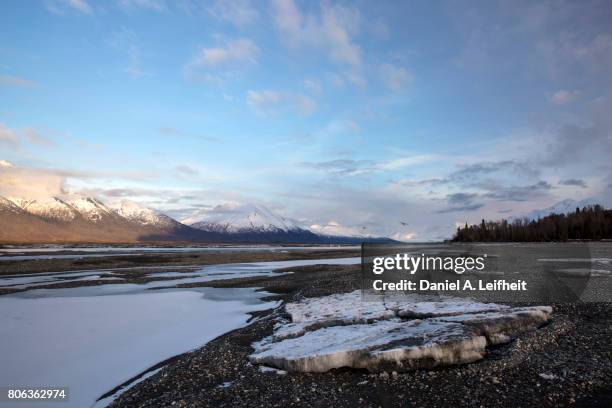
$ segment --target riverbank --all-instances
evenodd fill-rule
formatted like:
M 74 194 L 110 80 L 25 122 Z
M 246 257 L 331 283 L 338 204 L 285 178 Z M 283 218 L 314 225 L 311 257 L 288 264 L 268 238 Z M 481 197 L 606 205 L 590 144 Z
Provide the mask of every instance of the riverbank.
M 254 321 L 249 325 L 221 336 L 199 349 L 176 357 L 158 372 L 124 393 L 110 407 L 129 407 L 177 406 L 181 407 L 322 406 L 352 407 L 359 406 L 544 406 L 608 406 L 611 400 L 612 366 L 612 305 L 602 303 L 584 304 L 555 304 L 552 322 L 536 331 L 525 334 L 510 344 L 489 349 L 486 358 L 476 363 L 430 370 L 420 370 L 403 373 L 370 373 L 364 370 L 337 369 L 324 373 L 285 373 L 250 364 L 248 358 L 252 351 L 251 344 L 271 334 L 277 318 L 284 316 L 282 307 L 254 314 Z M 321 296 L 351 291 L 359 288 L 359 265 L 347 266 L 309 266 L 289 269 L 290 274 L 187 284 L 182 286 L 241 287 L 258 287 L 275 294 L 270 299 L 289 301 L 303 297 Z
M 264 248 L 257 251 L 238 251 L 207 249 L 200 252 L 193 251 L 180 253 L 157 252 L 120 254 L 100 254 L 84 250 L 76 254 L 72 252 L 42 252 L 37 256 L 56 256 L 50 260 L 43 257 L 32 259 L 13 259 L 7 256 L 0 263 L 0 276 L 31 274 L 42 274 L 56 272 L 108 270 L 115 270 L 125 268 L 141 268 L 140 272 L 130 272 L 131 277 L 137 277 L 147 273 L 146 268 L 151 268 L 158 272 L 183 267 L 236 263 L 280 261 L 286 261 L 300 259 L 326 259 L 356 257 L 360 256 L 360 251 L 358 247 L 351 247 L 347 248 L 339 247 L 328 248 L 324 247 L 305 247 L 301 249 L 288 249 L 268 250 Z M 57 258 L 59 256 L 71 256 L 68 258 Z M 35 257 L 37 253 L 29 255 Z

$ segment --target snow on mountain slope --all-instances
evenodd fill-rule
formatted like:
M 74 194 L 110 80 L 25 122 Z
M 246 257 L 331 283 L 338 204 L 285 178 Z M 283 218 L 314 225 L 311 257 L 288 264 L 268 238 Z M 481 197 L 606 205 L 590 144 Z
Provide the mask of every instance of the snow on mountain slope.
M 512 217 L 515 218 L 527 218 L 537 220 L 538 218 L 542 218 L 553 213 L 560 214 L 565 214 L 574 212 L 578 208 L 582 208 L 586 206 L 593 205 L 598 203 L 595 198 L 588 198 L 581 200 L 565 199 L 547 208 L 543 209 L 537 209 L 530 212 L 523 216 L 519 217 Z
M 50 220 L 56 220 L 68 222 L 80 219 L 95 223 L 99 223 L 105 220 L 124 221 L 141 225 L 165 228 L 176 226 L 178 222 L 167 216 L 137 203 L 127 200 L 120 200 L 109 207 L 95 198 L 73 194 L 60 197 L 50 197 L 35 199 L 29 199 L 17 197 L 0 198 L 0 208 L 14 212 L 18 210 Z
M 219 205 L 208 211 L 200 211 L 185 219 L 182 222 L 200 230 L 223 233 L 271 232 L 286 232 L 299 231 L 303 230 L 293 221 L 274 213 L 262 205 L 248 203 L 250 204 L 233 204 Z
M 126 219 L 141 225 L 164 227 L 172 227 L 178 225 L 178 222 L 171 218 L 159 212 L 138 203 L 128 200 L 121 200 L 110 204 L 109 207 L 122 217 Z
M 8 199 L 24 211 L 28 213 L 48 219 L 67 221 L 73 220 L 79 216 L 79 212 L 74 208 L 62 200 L 56 197 L 50 197 L 38 199 L 30 199 L 11 197 Z
M 115 215 L 113 211 L 101 202 L 94 198 L 79 196 L 71 196 L 73 195 L 65 197 L 64 201 L 77 211 L 78 211 L 83 218 L 93 222 L 98 222 L 107 217 Z
M 22 213 L 23 211 L 21 207 L 17 205 L 11 200 L 7 198 L 1 197 L 0 198 L 0 212 L 5 212 L 17 214 Z

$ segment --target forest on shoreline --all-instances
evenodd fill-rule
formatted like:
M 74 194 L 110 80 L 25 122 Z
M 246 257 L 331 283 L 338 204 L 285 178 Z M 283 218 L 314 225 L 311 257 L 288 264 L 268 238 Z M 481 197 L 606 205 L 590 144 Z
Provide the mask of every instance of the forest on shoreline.
M 483 221 L 479 224 L 470 225 L 466 223 L 464 227 L 458 227 L 451 242 L 540 242 L 555 241 L 612 239 L 612 209 L 605 209 L 599 205 L 591 205 L 567 214 L 553 214 L 534 220 L 526 218 L 509 221 L 504 219 L 500 221 Z

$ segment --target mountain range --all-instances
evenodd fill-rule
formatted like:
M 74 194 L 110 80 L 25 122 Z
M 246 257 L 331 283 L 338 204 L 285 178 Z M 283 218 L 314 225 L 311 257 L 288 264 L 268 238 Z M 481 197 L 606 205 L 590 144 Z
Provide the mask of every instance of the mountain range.
M 155 242 L 232 243 L 334 243 L 389 242 L 391 239 L 354 236 L 334 236 L 317 234 L 291 220 L 284 218 L 259 204 L 228 205 L 215 207 L 213 211 L 196 213 L 180 222 L 162 213 L 132 201 L 124 200 L 106 204 L 96 198 L 72 194 L 68 195 L 29 199 L 14 197 L 0 197 L 0 243 L 122 243 Z

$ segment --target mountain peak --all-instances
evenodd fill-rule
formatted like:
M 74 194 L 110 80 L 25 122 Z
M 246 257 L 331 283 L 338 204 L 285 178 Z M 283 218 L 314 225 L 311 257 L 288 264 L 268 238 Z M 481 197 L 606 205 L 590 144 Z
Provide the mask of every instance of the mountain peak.
M 134 201 L 123 199 L 109 204 L 109 208 L 113 209 L 117 214 L 131 221 L 142 225 L 165 226 L 173 226 L 174 224 L 178 224 L 175 220 L 159 212 Z
M 212 232 L 235 233 L 258 232 L 283 232 L 298 231 L 302 229 L 293 221 L 283 217 L 273 212 L 262 204 L 251 203 L 239 204 L 231 203 L 216 206 L 209 210 L 196 212 L 182 222 L 198 229 Z

